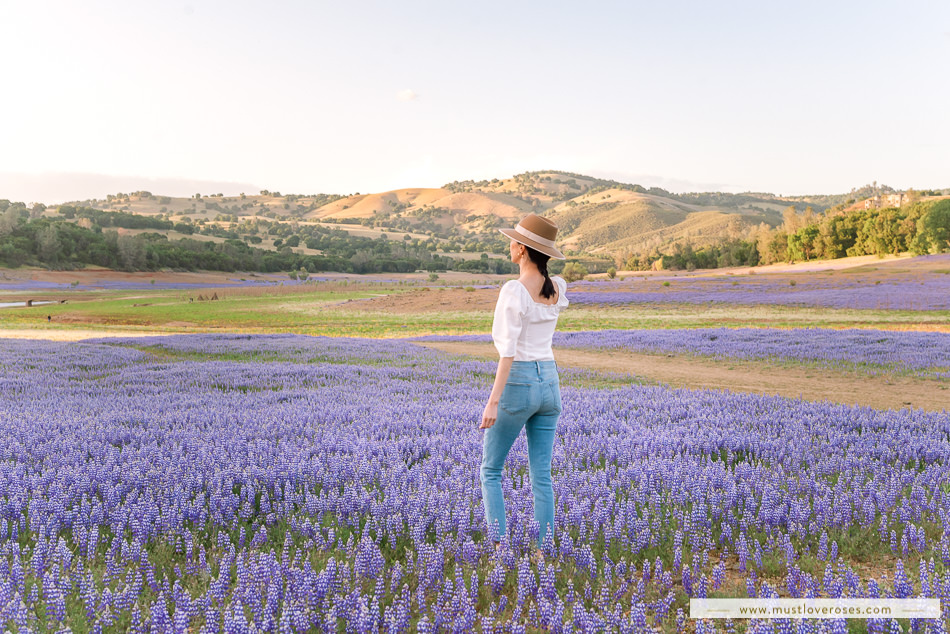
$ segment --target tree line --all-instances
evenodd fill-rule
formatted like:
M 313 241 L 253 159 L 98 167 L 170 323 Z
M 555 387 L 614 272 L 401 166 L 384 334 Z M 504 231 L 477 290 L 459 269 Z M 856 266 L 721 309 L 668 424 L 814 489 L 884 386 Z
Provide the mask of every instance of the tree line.
M 0 266 L 15 267 L 26 265 L 68 270 L 90 265 L 129 271 L 166 269 L 194 270 L 279 272 L 304 270 L 311 272 L 328 271 L 362 273 L 463 270 L 474 272 L 511 273 L 513 265 L 508 261 L 484 257 L 479 260 L 461 260 L 433 253 L 420 243 L 415 245 L 389 239 L 352 236 L 343 231 L 331 230 L 325 235 L 308 237 L 309 244 L 322 250 L 321 255 L 309 255 L 295 252 L 290 245 L 298 246 L 301 238 L 292 236 L 275 251 L 257 248 L 236 237 L 229 237 L 220 242 L 182 238 L 175 241 L 156 231 L 172 229 L 181 230 L 179 223 L 121 212 L 104 212 L 88 208 L 67 210 L 62 218 L 34 217 L 23 204 L 0 199 Z M 135 234 L 121 233 L 121 229 L 156 229 Z M 194 225 L 187 225 L 186 234 L 194 231 Z
M 917 202 L 898 208 L 847 209 L 844 203 L 817 215 L 810 207 L 801 213 L 792 205 L 783 212 L 783 224 L 773 228 L 763 224 L 744 238 L 732 238 L 699 248 L 680 243 L 667 252 L 656 250 L 650 253 L 621 255 L 620 264 L 629 270 L 715 268 L 825 259 L 834 259 L 849 256 L 897 254 L 907 252 L 920 255 L 950 251 L 950 199 Z
M 860 209 L 844 213 L 829 213 L 810 221 L 786 215 L 784 224 L 760 240 L 766 262 L 838 258 L 848 256 L 898 254 L 904 252 L 920 255 L 950 251 L 950 199 L 918 202 L 900 208 Z

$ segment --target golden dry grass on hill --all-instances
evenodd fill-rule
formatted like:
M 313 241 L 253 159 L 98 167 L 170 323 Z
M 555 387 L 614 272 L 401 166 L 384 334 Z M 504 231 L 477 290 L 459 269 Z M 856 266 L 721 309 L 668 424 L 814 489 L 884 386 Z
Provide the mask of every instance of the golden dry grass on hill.
M 162 196 L 123 196 L 95 205 L 101 208 L 150 215 L 165 213 L 175 222 L 204 220 L 224 227 L 237 216 L 241 221 L 322 222 L 344 230 L 365 233 L 366 229 L 340 225 L 339 220 L 351 219 L 357 223 L 371 219 L 376 233 L 386 232 L 399 238 L 408 230 L 430 238 L 430 231 L 444 239 L 451 235 L 481 240 L 499 226 L 509 226 L 529 212 L 543 213 L 562 226 L 559 238 L 567 255 L 641 253 L 658 249 L 670 252 L 674 244 L 688 242 L 697 248 L 724 238 L 750 237 L 751 229 L 764 221 L 773 225 L 781 204 L 764 200 L 728 206 L 705 206 L 689 204 L 672 197 L 640 192 L 615 183 L 577 175 L 550 171 L 520 174 L 510 178 L 450 183 L 441 188 L 407 188 L 368 194 L 355 194 L 334 200 L 330 197 L 267 194 L 229 197 L 173 198 Z M 274 248 L 265 238 L 262 248 Z
M 561 204 L 550 211 L 551 218 L 565 229 L 564 248 L 583 250 L 594 253 L 639 251 L 685 239 L 697 245 L 713 242 L 723 237 L 739 237 L 758 224 L 759 219 L 751 220 L 741 215 L 679 202 L 653 195 L 614 189 L 578 197 L 577 202 Z
M 374 194 L 352 196 L 338 200 L 306 214 L 305 218 L 319 219 L 370 218 L 377 214 L 411 216 L 426 207 L 446 209 L 449 214 L 459 214 L 481 216 L 493 215 L 506 219 L 518 218 L 532 208 L 525 202 L 502 193 L 464 192 L 455 192 L 445 189 L 404 189 Z

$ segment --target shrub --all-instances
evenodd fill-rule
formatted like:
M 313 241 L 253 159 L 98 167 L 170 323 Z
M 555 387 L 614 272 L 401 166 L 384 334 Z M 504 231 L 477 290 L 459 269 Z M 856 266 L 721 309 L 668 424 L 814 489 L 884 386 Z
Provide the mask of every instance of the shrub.
M 568 282 L 572 282 L 584 279 L 588 273 L 587 269 L 582 264 L 575 262 L 570 262 L 565 264 L 562 273 L 562 277 Z

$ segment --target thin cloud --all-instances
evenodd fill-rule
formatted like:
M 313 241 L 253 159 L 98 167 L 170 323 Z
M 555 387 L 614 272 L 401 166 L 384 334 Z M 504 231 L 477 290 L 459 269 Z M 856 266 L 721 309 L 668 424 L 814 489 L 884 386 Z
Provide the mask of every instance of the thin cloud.
M 687 179 L 665 177 L 648 174 L 640 174 L 609 170 L 591 169 L 588 175 L 630 184 L 636 184 L 646 187 L 658 187 L 673 192 L 706 192 L 729 191 L 733 192 L 740 191 L 741 187 L 723 183 L 715 183 L 695 181 Z
M 408 102 L 417 100 L 419 96 L 416 92 L 411 89 L 405 89 L 397 93 L 396 97 L 399 101 Z

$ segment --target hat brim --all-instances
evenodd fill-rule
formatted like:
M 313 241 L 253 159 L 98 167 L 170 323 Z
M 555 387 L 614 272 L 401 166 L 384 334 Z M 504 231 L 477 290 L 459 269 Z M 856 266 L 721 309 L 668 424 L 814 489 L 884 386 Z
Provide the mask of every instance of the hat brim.
M 511 239 L 530 247 L 555 259 L 564 260 L 567 258 L 556 248 L 542 245 L 522 235 L 513 229 L 499 228 L 499 231 Z

